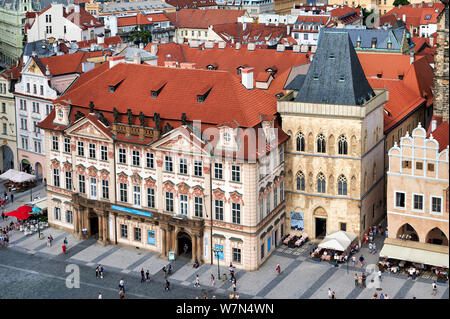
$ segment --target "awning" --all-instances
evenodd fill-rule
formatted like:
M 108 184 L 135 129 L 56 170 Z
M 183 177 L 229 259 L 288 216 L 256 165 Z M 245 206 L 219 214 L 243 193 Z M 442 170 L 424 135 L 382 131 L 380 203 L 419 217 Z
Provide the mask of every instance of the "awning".
M 415 248 L 400 246 L 389 244 L 385 244 L 380 252 L 380 257 L 388 258 L 406 261 L 423 264 L 441 267 L 449 268 L 449 256 L 448 254 L 431 251 Z
M 33 206 L 36 207 L 42 210 L 44 210 L 48 208 L 47 202 L 47 198 L 46 197 L 42 199 L 41 199 L 31 202 L 31 205 L 35 205 Z
M 357 237 L 357 235 L 353 233 L 343 231 L 339 231 L 332 234 L 326 236 L 322 242 L 318 245 L 319 248 L 330 249 L 340 251 L 345 251 Z

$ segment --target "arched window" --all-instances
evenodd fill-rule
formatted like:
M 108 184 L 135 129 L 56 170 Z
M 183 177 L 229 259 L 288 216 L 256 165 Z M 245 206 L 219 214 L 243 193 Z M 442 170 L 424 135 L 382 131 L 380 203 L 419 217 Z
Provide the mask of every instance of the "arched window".
M 317 152 L 321 153 L 325 153 L 326 151 L 326 143 L 324 135 L 322 133 L 318 135 L 317 142 Z
M 297 175 L 296 180 L 296 186 L 297 190 L 304 191 L 305 189 L 305 177 L 303 173 L 303 172 L 300 171 Z
M 296 143 L 296 150 L 299 151 L 304 152 L 305 150 L 305 138 L 302 132 L 300 132 L 297 134 Z
M 326 185 L 325 176 L 321 173 L 320 172 L 317 178 L 317 192 L 320 193 L 325 193 Z
M 343 135 L 342 134 L 339 138 L 338 143 L 338 153 L 342 155 L 347 155 L 348 153 L 348 146 L 346 137 Z
M 338 179 L 338 194 L 341 195 L 347 195 L 347 180 L 344 175 L 340 175 Z

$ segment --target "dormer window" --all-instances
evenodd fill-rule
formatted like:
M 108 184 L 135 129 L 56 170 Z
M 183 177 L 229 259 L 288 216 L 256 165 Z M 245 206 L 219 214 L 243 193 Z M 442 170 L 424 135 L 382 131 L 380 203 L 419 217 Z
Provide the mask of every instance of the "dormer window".
M 342 74 L 339 78 L 339 82 L 344 82 L 345 80 L 345 78 Z
M 377 76 L 377 78 L 382 78 L 382 73 L 378 73 Z
M 159 82 L 151 91 L 151 97 L 153 98 L 157 98 L 161 92 L 162 90 L 165 86 L 167 82 Z
M 224 141 L 228 143 L 231 141 L 231 136 L 229 132 L 225 132 L 224 135 Z
M 314 74 L 313 76 L 313 80 L 319 80 L 319 75 L 318 74 Z
M 119 80 L 121 81 L 118 81 L 115 83 L 109 85 L 109 91 L 110 93 L 114 93 L 122 82 L 124 80 Z
M 398 79 L 401 80 L 403 80 L 404 76 L 403 73 L 402 75 L 398 75 Z
M 201 90 L 205 93 L 197 95 L 197 102 L 201 103 L 205 102 L 205 101 L 209 94 L 212 89 L 212 87 L 208 88 L 205 90 Z
M 329 54 L 329 59 L 334 60 L 335 58 L 335 57 L 334 53 L 330 53 L 332 54 Z
M 377 38 L 372 38 L 372 43 L 371 41 L 372 45 L 372 48 L 376 48 L 377 40 Z

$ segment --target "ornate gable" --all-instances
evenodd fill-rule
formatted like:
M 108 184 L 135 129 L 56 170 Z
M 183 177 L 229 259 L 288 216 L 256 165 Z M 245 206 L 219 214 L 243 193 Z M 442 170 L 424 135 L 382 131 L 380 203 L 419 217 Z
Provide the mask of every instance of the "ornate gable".
M 171 152 L 177 152 L 201 154 L 207 154 L 202 148 L 204 144 L 198 137 L 194 136 L 188 128 L 182 126 L 173 131 L 167 136 L 163 138 L 155 144 L 155 148 L 158 149 Z

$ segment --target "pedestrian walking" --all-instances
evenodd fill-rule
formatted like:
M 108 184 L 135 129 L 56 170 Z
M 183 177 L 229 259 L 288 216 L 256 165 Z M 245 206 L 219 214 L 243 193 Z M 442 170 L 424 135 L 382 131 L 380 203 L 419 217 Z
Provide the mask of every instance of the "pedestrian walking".
M 236 291 L 236 285 L 237 283 L 235 278 L 232 284 L 233 290 L 235 293 Z
M 379 299 L 385 299 L 384 295 L 382 294 L 384 293 L 381 293 Z
M 372 253 L 373 246 L 372 243 L 369 243 L 368 248 L 369 253 Z
M 376 245 L 377 244 L 373 243 L 372 254 L 375 255 L 376 253 Z
M 356 257 L 354 256 L 352 256 L 352 266 L 355 267 L 356 265 Z
M 281 271 L 281 270 L 280 266 L 281 265 L 277 264 L 276 270 L 279 275 Z
M 169 264 L 167 268 L 167 272 L 169 276 L 170 274 L 171 276 L 172 272 L 173 269 L 171 264 Z
M 385 294 L 384 299 L 390 299 L 387 294 Z
M 98 294 L 98 299 L 103 299 L 102 293 L 100 291 Z
M 68 242 L 67 237 L 65 237 L 63 242 L 66 247 L 68 246 Z
M 53 238 L 51 234 L 49 236 L 50 246 L 52 246 Z
M 239 299 L 239 294 L 240 293 L 236 292 L 235 297 L 235 299 Z
M 207 298 L 207 294 L 205 291 L 203 294 L 203 299 L 209 299 Z
M 194 286 L 197 287 L 201 286 L 200 285 L 199 282 L 199 278 L 197 273 Z
M 62 249 L 64 256 L 66 254 L 66 250 L 67 248 L 65 244 L 62 245 Z
M 334 291 L 332 291 L 332 297 L 330 298 L 335 299 L 336 299 L 336 296 Z
M 355 283 L 355 287 L 359 286 L 358 285 L 359 278 L 357 274 L 358 273 L 355 273 L 354 278 Z
M 119 289 L 120 291 L 124 291 L 125 289 L 124 283 L 125 285 L 125 283 L 123 279 L 124 278 L 120 279 L 119 284 Z
M 165 264 L 162 269 L 162 270 L 164 274 L 164 278 L 167 278 L 167 270 Z
M 168 291 L 170 290 L 170 284 L 168 280 L 166 278 L 165 285 L 165 290 Z
M 436 295 L 437 293 L 437 285 L 435 281 L 432 283 L 432 291 L 431 295 Z
M 141 272 L 141 283 L 145 282 L 145 272 L 143 268 L 142 267 L 140 274 Z
M 378 297 L 377 293 L 375 293 L 372 298 L 373 299 L 378 299 Z
M 366 286 L 366 276 L 363 272 L 361 276 L 362 278 L 362 282 L 364 289 Z
M 215 280 L 215 278 L 213 274 L 211 273 L 210 281 L 212 286 L 214 286 Z
M 5 218 L 5 216 L 3 210 L 1 214 L 2 220 L 6 219 Z
M 124 290 L 120 290 L 119 293 L 119 298 L 121 299 L 125 299 L 125 295 Z
M 14 195 L 15 194 L 11 193 L 11 203 L 15 202 L 14 201 Z
M 358 276 L 358 283 L 360 288 L 363 288 L 363 285 L 362 276 Z
M 99 268 L 99 266 L 97 266 L 96 269 L 96 278 L 98 279 L 100 275 Z
M 146 275 L 146 281 L 149 282 L 150 280 L 150 273 L 148 269 L 147 268 Z
M 102 265 L 100 263 L 99 267 L 99 271 L 100 277 L 102 280 L 104 276 L 104 269 Z
M 362 268 L 364 264 L 364 260 L 365 260 L 362 254 L 359 259 L 359 260 Z
M 382 280 L 381 276 L 382 278 L 382 273 L 380 269 L 378 272 L 378 278 L 380 282 Z
M 331 300 L 332 296 L 332 291 L 330 287 L 328 290 L 328 298 L 330 298 Z

